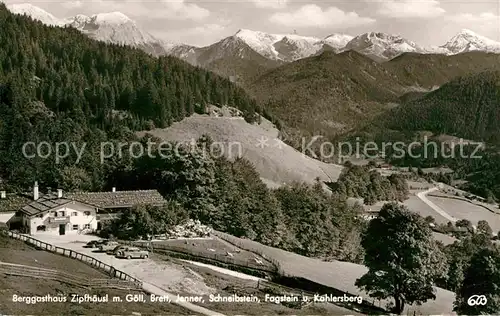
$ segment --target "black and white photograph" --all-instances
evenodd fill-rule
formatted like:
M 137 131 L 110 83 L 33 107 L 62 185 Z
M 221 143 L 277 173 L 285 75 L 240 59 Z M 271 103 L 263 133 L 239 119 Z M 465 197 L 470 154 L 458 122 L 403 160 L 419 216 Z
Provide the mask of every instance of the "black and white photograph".
M 237 316 L 500 315 L 500 0 L 0 0 L 0 315 L 27 316 L 88 315 L 94 316 Z

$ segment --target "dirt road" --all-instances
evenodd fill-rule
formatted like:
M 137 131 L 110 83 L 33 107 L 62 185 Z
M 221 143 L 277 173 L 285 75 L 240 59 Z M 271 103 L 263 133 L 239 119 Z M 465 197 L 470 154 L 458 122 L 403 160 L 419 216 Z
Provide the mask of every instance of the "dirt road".
M 418 198 L 419 198 L 426 204 L 443 217 L 452 222 L 453 223 L 457 221 L 457 219 L 450 215 L 441 208 L 431 201 L 426 197 L 427 194 L 439 190 L 437 187 L 435 187 L 419 193 L 417 193 Z
M 98 239 L 97 237 L 84 235 L 72 235 L 60 236 L 47 234 L 34 236 L 37 239 L 50 244 L 79 252 L 85 254 L 112 266 L 144 282 L 144 290 L 157 295 L 170 297 L 173 303 L 177 300 L 177 295 L 171 292 L 178 293 L 198 295 L 206 295 L 215 293 L 215 289 L 208 287 L 201 278 L 180 266 L 166 262 L 157 261 L 152 258 L 143 260 L 137 259 L 132 260 L 120 259 L 114 257 L 83 246 L 87 241 Z M 224 315 L 191 303 L 178 301 L 176 304 L 201 314 L 213 316 L 224 316 Z

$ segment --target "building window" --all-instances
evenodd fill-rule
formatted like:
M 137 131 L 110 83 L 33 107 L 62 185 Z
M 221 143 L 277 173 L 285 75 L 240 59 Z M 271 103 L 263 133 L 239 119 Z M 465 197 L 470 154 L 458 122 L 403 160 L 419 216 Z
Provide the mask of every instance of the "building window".
M 53 216 L 57 217 L 58 216 L 57 212 L 53 212 Z
M 75 224 L 74 226 L 73 224 L 73 230 L 78 230 L 79 229 L 79 225 Z
M 65 212 L 63 211 L 61 211 L 60 214 L 61 217 L 64 217 L 65 216 Z
M 84 227 L 84 229 L 90 229 L 90 224 L 85 224 Z
M 83 213 L 87 216 L 90 216 L 91 214 L 91 212 L 90 211 L 86 211 Z
M 78 216 L 78 213 L 77 212 L 73 212 L 72 211 L 71 216 Z
M 45 231 L 46 230 L 46 226 L 44 225 L 40 225 L 38 226 L 37 226 L 36 230 L 37 232 L 41 231 Z

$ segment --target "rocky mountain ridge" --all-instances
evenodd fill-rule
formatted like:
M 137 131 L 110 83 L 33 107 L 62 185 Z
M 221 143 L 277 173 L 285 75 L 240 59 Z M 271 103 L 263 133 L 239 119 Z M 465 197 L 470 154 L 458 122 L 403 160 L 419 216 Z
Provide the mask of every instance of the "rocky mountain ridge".
M 79 15 L 61 20 L 42 9 L 30 4 L 14 4 L 7 7 L 13 12 L 19 14 L 25 14 L 48 25 L 63 27 L 70 26 L 79 30 L 97 40 L 140 48 L 154 55 L 173 55 L 197 66 L 205 66 L 217 60 L 227 58 L 256 59 L 256 55 L 278 62 L 290 62 L 309 57 L 318 55 L 325 51 L 332 51 L 336 53 L 353 50 L 380 62 L 386 61 L 405 53 L 434 54 L 451 55 L 473 51 L 481 51 L 495 53 L 500 53 L 500 43 L 475 33 L 471 30 L 463 29 L 442 46 L 436 47 L 425 47 L 400 36 L 379 32 L 369 32 L 354 37 L 346 34 L 334 33 L 324 38 L 305 36 L 294 34 L 274 34 L 244 29 L 240 29 L 233 35 L 205 47 L 199 47 L 178 43 L 173 43 L 157 38 L 141 28 L 131 19 L 122 13 L 118 12 L 102 13 L 91 16 Z

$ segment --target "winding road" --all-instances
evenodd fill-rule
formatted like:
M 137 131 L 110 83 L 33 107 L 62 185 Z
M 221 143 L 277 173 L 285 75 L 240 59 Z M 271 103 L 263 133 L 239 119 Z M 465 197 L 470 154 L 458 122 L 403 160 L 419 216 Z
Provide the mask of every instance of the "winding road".
M 428 199 L 426 195 L 429 193 L 440 190 L 436 186 L 425 191 L 418 193 L 417 192 L 417 197 L 430 207 L 436 212 L 453 223 L 457 222 L 457 218 L 455 218 L 447 213 L 441 208 Z

